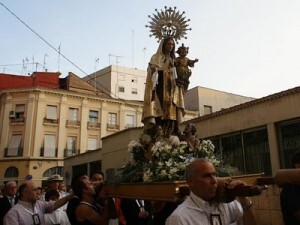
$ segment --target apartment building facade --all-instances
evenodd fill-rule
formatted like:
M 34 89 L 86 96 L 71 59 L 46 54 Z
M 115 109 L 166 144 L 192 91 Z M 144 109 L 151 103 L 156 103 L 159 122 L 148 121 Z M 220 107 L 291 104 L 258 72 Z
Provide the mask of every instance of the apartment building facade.
M 130 100 L 134 100 L 143 101 L 144 97 L 144 93 L 146 78 L 146 71 L 142 70 L 124 67 L 116 65 L 111 65 L 82 78 L 95 87 L 113 98 Z
M 20 181 L 31 178 L 39 185 L 50 175 L 57 173 L 63 175 L 63 158 L 101 149 L 102 145 L 101 138 L 127 128 L 141 126 L 142 104 L 136 101 L 126 101 L 114 99 L 98 91 L 92 86 L 75 75 L 71 73 L 65 78 L 59 78 L 59 73 L 36 72 L 29 76 L 21 76 L 5 74 L 0 74 L 0 146 L 0 184 L 6 181 L 13 180 Z M 101 156 L 96 164 L 101 164 Z

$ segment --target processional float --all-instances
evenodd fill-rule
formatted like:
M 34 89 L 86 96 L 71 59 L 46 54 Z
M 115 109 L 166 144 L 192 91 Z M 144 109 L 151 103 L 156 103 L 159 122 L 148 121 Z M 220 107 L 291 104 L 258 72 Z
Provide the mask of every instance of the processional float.
M 174 202 L 181 202 L 189 193 L 189 188 L 187 183 L 183 180 L 185 167 L 191 157 L 210 157 L 215 160 L 213 153 L 214 147 L 207 147 L 212 145 L 207 142 L 200 143 L 193 132 L 189 123 L 187 123 L 185 131 L 174 138 L 157 132 L 153 134 L 142 134 L 139 140 L 130 142 L 134 162 L 127 165 L 123 169 L 123 177 L 129 177 L 132 179 L 115 179 L 117 182 L 105 184 L 104 188 L 107 196 L 112 197 Z M 264 175 L 263 173 L 237 176 L 218 177 L 218 187 L 217 200 L 221 202 L 229 202 L 237 196 L 252 196 L 259 195 L 266 189 L 268 184 L 276 184 L 280 187 L 286 183 L 295 183 L 300 184 L 300 170 L 295 169 L 279 170 L 274 177 Z M 172 37 L 177 44 L 181 39 L 186 39 L 187 31 L 191 30 L 188 24 L 190 20 L 185 18 L 185 12 L 178 11 L 177 8 L 165 7 L 164 10 L 155 10 L 156 14 L 149 15 L 150 21 L 146 27 L 150 29 L 151 35 L 160 41 L 165 38 Z M 186 56 L 188 49 L 183 43 L 176 52 L 180 55 L 175 61 L 175 65 L 177 73 L 176 85 L 182 88 L 183 94 L 187 90 L 191 73 L 189 67 L 193 67 L 198 60 L 189 60 Z M 227 184 L 235 179 L 241 180 L 248 185 L 240 186 L 230 190 L 226 188 Z M 171 163 L 169 160 L 177 158 L 176 164 L 179 168 L 174 168 L 157 171 L 158 167 L 162 167 Z M 203 155 L 203 149 L 213 149 L 209 155 Z M 180 180 L 173 180 L 177 176 Z M 148 178 L 152 175 L 152 181 Z M 153 179 L 156 176 L 161 179 Z M 145 176 L 148 176 L 147 181 Z

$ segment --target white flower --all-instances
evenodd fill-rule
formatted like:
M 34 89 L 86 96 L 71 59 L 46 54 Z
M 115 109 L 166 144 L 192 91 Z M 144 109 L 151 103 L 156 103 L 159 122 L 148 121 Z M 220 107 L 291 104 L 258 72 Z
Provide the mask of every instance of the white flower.
M 170 170 L 170 174 L 175 174 L 179 171 L 178 170 L 175 166 L 175 168 L 171 168 Z
M 213 155 L 210 159 L 209 157 L 210 162 L 214 165 L 219 165 L 220 164 L 220 160 L 217 160 Z
M 144 183 L 145 182 L 162 181 L 184 179 L 183 175 L 187 165 L 192 161 L 197 158 L 205 158 L 209 160 L 214 165 L 218 165 L 221 163 L 214 155 L 214 151 L 215 147 L 210 140 L 203 140 L 196 149 L 190 149 L 188 144 L 185 140 L 180 142 L 178 136 L 171 136 L 167 139 L 162 139 L 159 141 L 155 142 L 151 148 L 152 158 L 148 162 L 143 158 L 143 154 L 139 154 L 138 150 L 139 151 L 143 151 L 143 146 L 147 143 L 151 143 L 152 139 L 150 142 L 151 136 L 144 134 L 141 137 L 139 142 L 135 141 L 131 141 L 128 146 L 128 150 L 133 154 L 130 155 L 134 156 L 133 165 L 138 163 L 143 165 L 142 170 Z
M 179 154 L 179 158 L 183 160 L 187 159 L 186 158 L 186 156 L 180 155 Z
M 168 167 L 172 167 L 171 166 L 173 163 L 173 161 L 171 157 L 169 160 L 165 162 Z
M 163 162 L 159 161 L 158 164 L 158 166 L 162 167 L 164 164 Z
M 158 156 L 159 152 L 158 154 L 158 150 L 156 146 L 154 144 L 151 149 L 152 155 L 154 156 Z
M 184 163 L 178 163 L 177 167 L 179 171 L 184 171 L 186 169 L 186 165 L 188 164 Z
M 161 170 L 160 175 L 162 176 L 166 176 L 167 174 L 166 170 Z
M 166 144 L 163 148 L 164 150 L 170 152 L 171 149 L 172 151 L 172 146 L 168 144 Z

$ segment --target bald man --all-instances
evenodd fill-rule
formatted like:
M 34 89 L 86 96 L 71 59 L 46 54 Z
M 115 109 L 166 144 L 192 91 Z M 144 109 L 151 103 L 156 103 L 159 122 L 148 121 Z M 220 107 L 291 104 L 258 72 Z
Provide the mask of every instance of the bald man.
M 18 190 L 19 195 L 19 199 L 17 204 L 13 206 L 5 216 L 3 221 L 5 225 L 26 225 L 30 224 L 37 225 L 45 225 L 44 214 L 47 213 L 52 213 L 56 209 L 62 206 L 68 202 L 68 201 L 73 195 L 71 194 L 54 202 L 52 201 L 46 202 L 42 200 L 38 200 L 38 193 L 37 195 L 38 187 L 34 182 L 30 180 L 31 181 L 26 181 L 22 184 L 20 186 Z
M 218 185 L 218 181 L 215 169 L 212 163 L 205 159 L 196 159 L 189 164 L 186 169 L 186 179 L 190 189 L 190 194 L 182 204 L 178 206 L 176 210 L 171 215 L 167 220 L 166 225 L 232 225 L 230 224 L 239 225 L 243 224 L 246 225 L 254 225 L 256 224 L 251 201 L 246 197 L 239 197 L 239 203 L 237 200 L 227 203 L 222 203 L 215 201 Z M 229 183 L 228 188 L 233 188 L 238 185 L 244 185 L 240 180 Z

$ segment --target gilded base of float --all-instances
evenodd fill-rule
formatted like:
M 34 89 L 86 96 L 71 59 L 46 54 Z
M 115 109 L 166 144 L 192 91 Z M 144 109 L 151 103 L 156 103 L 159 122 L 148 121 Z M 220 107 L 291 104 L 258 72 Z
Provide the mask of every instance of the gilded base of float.
M 172 182 L 165 182 L 143 183 L 129 183 L 113 184 L 109 184 L 104 187 L 107 196 L 112 197 L 124 198 L 139 199 L 160 201 L 177 202 L 181 202 L 185 196 L 189 195 L 189 189 L 188 184 L 184 181 L 174 181 Z M 236 176 L 230 178 L 233 179 L 238 179 L 244 181 L 248 185 L 257 185 L 257 179 L 262 177 L 264 174 L 250 174 L 252 175 Z

